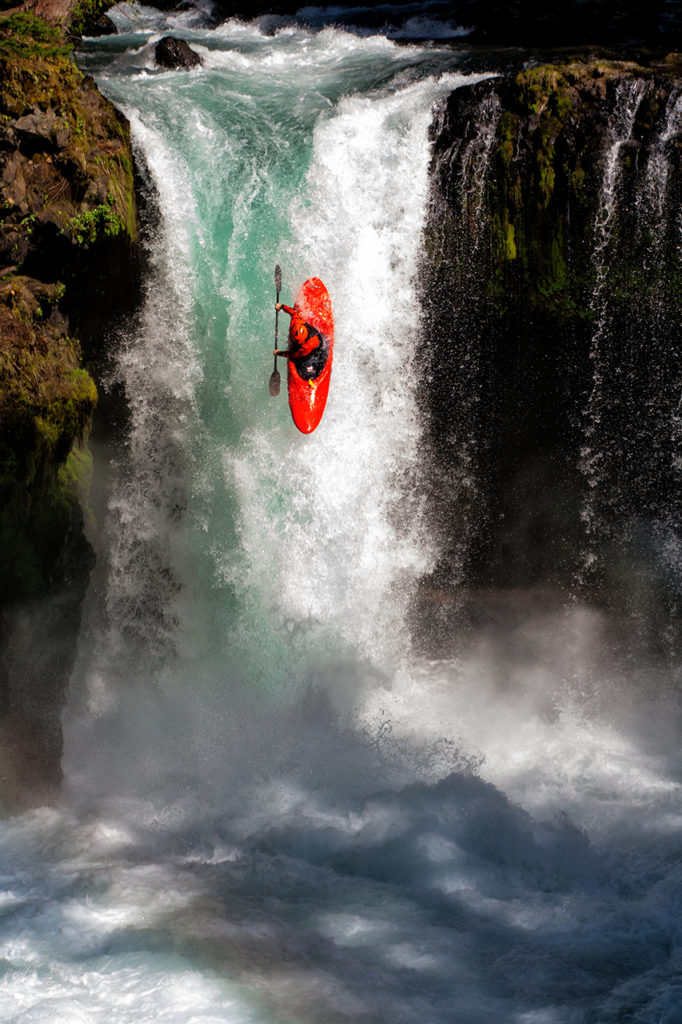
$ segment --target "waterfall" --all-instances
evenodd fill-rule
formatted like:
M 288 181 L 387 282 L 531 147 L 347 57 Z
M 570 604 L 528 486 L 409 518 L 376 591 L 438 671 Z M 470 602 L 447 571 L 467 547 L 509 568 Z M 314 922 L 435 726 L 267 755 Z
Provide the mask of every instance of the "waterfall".
M 77 792 L 126 785 L 151 789 L 168 774 L 214 798 L 250 772 L 256 750 L 261 774 L 290 759 L 291 736 L 274 734 L 276 719 L 306 705 L 330 706 L 345 728 L 361 713 L 365 694 L 406 672 L 412 646 L 407 613 L 415 587 L 432 562 L 435 547 L 426 526 L 423 444 L 412 357 L 420 331 L 417 279 L 428 190 L 429 130 L 436 103 L 468 78 L 449 69 L 453 59 L 446 50 L 436 75 L 421 71 L 422 52 L 374 37 L 360 42 L 332 29 L 314 35 L 290 29 L 273 38 L 254 26 L 232 23 L 194 41 L 204 59 L 204 71 L 171 87 L 172 74 L 150 73 L 154 39 L 135 49 L 90 58 L 103 88 L 125 109 L 156 210 L 150 226 L 151 263 L 146 298 L 135 333 L 123 341 L 114 375 L 124 386 L 130 408 L 127 442 L 113 460 L 97 575 L 67 727 L 66 775 Z M 306 441 L 292 428 L 284 396 L 276 403 L 266 396 L 274 321 L 274 263 L 283 266 L 283 300 L 290 303 L 306 276 L 322 276 L 332 296 L 337 338 L 333 388 L 322 425 Z M 303 104 L 299 91 L 314 72 L 320 88 Z M 194 752 L 190 763 L 177 764 L 177 744 Z M 346 96 L 345 77 L 353 72 L 359 85 Z M 119 745 L 130 737 L 130 756 L 121 759 Z M 146 744 L 139 746 L 139 720 L 145 719 Z
M 668 97 L 659 135 L 652 142 L 646 166 L 645 182 L 637 199 L 640 212 L 639 219 L 643 227 L 646 223 L 653 224 L 651 248 L 655 257 L 663 241 L 664 225 L 670 192 L 670 181 L 673 168 L 671 161 L 671 150 L 682 129 L 682 93 L 677 89 L 673 89 Z
M 576 445 L 583 391 L 597 317 L 571 349 L 573 376 L 549 344 L 549 315 L 540 300 L 523 323 L 507 283 L 523 281 L 522 219 L 500 216 L 501 132 L 509 130 L 509 80 L 467 72 L 461 51 L 340 30 L 315 8 L 312 27 L 284 17 L 215 24 L 196 9 L 171 14 L 125 4 L 114 9 L 119 35 L 85 42 L 79 63 L 128 117 L 148 198 L 146 291 L 136 322 L 120 328 L 108 386 L 126 395 L 127 418 L 114 440 L 93 435 L 96 556 L 64 722 L 66 783 L 61 802 L 6 821 L 0 840 L 0 1017 L 10 1024 L 450 1024 L 671 1022 L 679 1016 L 680 706 L 667 669 L 644 648 L 619 650 L 628 615 L 569 591 L 574 564 L 563 538 L 575 528 Z M 591 255 L 604 270 L 593 312 L 605 313 L 598 345 L 603 380 L 589 407 L 594 453 L 601 446 L 595 515 L 610 513 L 611 461 L 620 459 L 600 404 L 610 401 L 605 363 L 618 318 L 614 258 L 631 218 L 661 221 L 662 253 L 679 225 L 677 102 L 660 103 L 654 138 L 642 143 L 638 114 L 654 92 L 620 91 L 599 165 L 603 192 L 591 196 Z M 329 286 L 337 328 L 332 385 L 323 421 L 310 437 L 295 431 L 285 401 L 268 396 L 274 334 L 274 264 L 282 266 L 284 302 L 314 273 Z M 646 438 L 668 459 L 680 416 L 673 355 Z M 660 493 L 651 532 L 668 572 L 680 572 L 675 500 Z M 188 73 L 155 68 L 154 43 L 167 30 L 186 38 L 204 62 Z M 473 612 L 465 628 L 449 611 L 463 592 Z M 662 221 L 650 197 L 653 174 L 666 186 Z M 671 303 L 650 336 L 664 353 L 660 329 L 677 315 Z M 628 480 L 628 514 L 647 495 Z M 542 225 L 562 218 L 560 188 Z M 496 557 L 513 544 L 516 529 L 523 559 Z M 439 628 L 424 630 L 424 606 L 429 603 Z
M 595 224 L 595 283 L 591 303 L 594 321 L 590 352 L 592 371 L 591 389 L 584 412 L 584 440 L 579 463 L 587 484 L 581 514 L 586 528 L 586 547 L 580 585 L 592 576 L 620 574 L 619 559 L 642 594 L 631 593 L 632 607 L 647 609 L 637 614 L 648 618 L 656 574 L 667 596 L 667 624 L 658 627 L 662 633 L 673 631 L 678 607 L 673 578 L 676 556 L 669 562 L 672 539 L 679 526 L 678 411 L 682 373 L 672 340 L 677 330 L 676 305 L 671 301 L 679 274 L 680 192 L 671 186 L 677 166 L 674 141 L 681 133 L 679 91 L 671 88 L 645 144 L 632 139 L 639 108 L 655 85 L 634 79 L 620 86 L 613 112 Z M 642 566 L 642 553 L 660 566 L 654 574 Z M 630 166 L 625 170 L 624 155 L 630 151 Z M 633 554 L 623 555 L 627 544 Z
M 599 427 L 604 400 L 604 376 L 609 372 L 608 361 L 602 350 L 607 343 L 609 305 L 605 295 L 609 259 L 615 257 L 610 247 L 618 205 L 622 150 L 631 140 L 635 119 L 646 90 L 646 83 L 640 78 L 619 83 L 607 136 L 608 140 L 594 228 L 595 240 L 593 259 L 595 283 L 590 305 L 595 322 L 590 352 L 592 367 L 592 387 L 585 412 L 585 444 L 581 452 L 580 467 L 587 481 L 587 496 L 582 512 L 588 538 L 595 528 L 594 499 L 600 492 L 600 466 L 604 458 L 604 453 L 599 443 Z M 585 555 L 585 570 L 589 570 L 596 558 L 592 550 Z
M 433 129 L 435 141 L 426 248 L 430 258 L 422 272 L 422 295 L 425 335 L 432 341 L 426 371 L 422 377 L 422 404 L 431 414 L 431 443 L 435 452 L 429 471 L 432 517 L 430 528 L 439 539 L 440 552 L 446 551 L 447 578 L 452 600 L 458 603 L 468 581 L 477 533 L 489 519 L 487 458 L 490 442 L 489 404 L 484 374 L 490 351 L 490 334 L 485 294 L 489 257 L 489 228 L 486 206 L 495 143 L 501 112 L 500 99 L 489 82 L 467 89 L 463 131 L 451 132 L 448 105 L 441 109 Z M 449 643 L 456 643 L 457 632 L 446 625 L 438 631 L 440 645 L 449 632 Z
M 483 207 L 490 166 L 490 158 L 495 141 L 501 112 L 501 105 L 496 93 L 492 92 L 482 98 L 472 124 L 470 137 L 462 139 L 440 158 L 455 171 L 461 206 L 464 213 L 473 258 L 480 244 Z
M 600 101 L 586 91 L 585 102 L 595 105 L 585 150 L 580 151 L 560 105 L 570 102 L 571 75 L 551 94 L 547 110 L 519 119 L 518 97 L 508 82 L 488 82 L 454 95 L 439 127 L 434 158 L 434 193 L 427 237 L 434 258 L 424 288 L 427 329 L 439 340 L 425 396 L 437 460 L 434 504 L 443 541 L 434 587 L 455 579 L 471 588 L 493 581 L 509 586 L 548 585 L 629 607 L 637 625 L 633 635 L 675 633 L 678 602 L 670 554 L 680 525 L 677 442 L 679 426 L 680 366 L 673 340 L 679 331 L 679 190 L 678 185 L 679 91 L 673 82 L 628 73 L 604 86 Z M 461 635 L 437 601 L 435 635 Z M 542 203 L 530 184 L 547 164 Z M 661 616 L 652 627 L 652 608 L 660 601 Z M 454 608 L 466 593 L 461 587 L 450 600 Z

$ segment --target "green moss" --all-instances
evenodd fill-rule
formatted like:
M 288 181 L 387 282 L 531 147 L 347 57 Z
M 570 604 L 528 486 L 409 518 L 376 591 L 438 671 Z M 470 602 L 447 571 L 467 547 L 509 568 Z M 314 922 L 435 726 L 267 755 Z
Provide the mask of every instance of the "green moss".
M 87 524 L 92 529 L 95 525 L 95 519 L 90 502 L 90 492 L 93 468 L 93 461 L 92 454 L 85 439 L 72 448 L 65 462 L 59 469 L 58 478 L 59 486 L 68 494 L 77 496 Z
M 33 14 L 26 11 L 16 11 L 10 14 L 0 14 L 0 59 L 20 58 L 26 60 L 44 59 L 65 56 L 71 52 L 72 46 L 65 44 L 59 29 Z
M 37 387 L 42 386 L 42 401 L 37 401 L 29 386 L 11 398 L 11 421 L 6 421 L 0 439 L 0 595 L 17 599 L 32 597 L 44 591 L 65 536 L 75 517 L 80 517 L 80 503 L 85 506 L 90 472 L 90 458 L 83 445 L 97 397 L 94 382 L 84 370 L 74 368 L 55 373 L 52 383 L 52 397 L 48 396 L 46 383 L 33 374 Z M 27 369 L 26 380 L 31 379 Z
M 100 237 L 113 237 L 126 232 L 126 224 L 123 218 L 115 211 L 113 198 L 109 197 L 107 201 L 92 209 L 76 215 L 69 220 L 64 230 L 77 245 L 87 245 L 95 243 Z
M 131 239 L 136 238 L 138 229 L 137 220 L 137 208 L 134 179 L 134 173 L 128 127 L 127 123 L 114 123 L 114 127 L 121 136 L 124 145 L 119 148 L 115 155 L 101 158 L 101 163 L 108 177 L 110 193 L 107 201 L 117 220 L 118 230 L 108 233 L 114 235 L 125 232 Z
M 79 0 L 72 11 L 68 28 L 70 34 L 79 37 L 87 33 L 90 29 L 104 13 L 112 7 L 115 0 Z
M 546 101 L 546 90 L 544 81 L 546 69 L 529 69 L 519 74 L 515 80 L 518 87 L 520 103 L 525 112 L 537 115 Z
M 585 182 L 585 170 L 578 164 L 571 172 L 571 181 L 574 193 L 579 196 L 583 190 Z
M 564 253 L 563 238 L 556 236 L 552 238 L 549 248 L 549 259 L 545 265 L 543 274 L 538 281 L 538 291 L 546 298 L 555 298 L 567 289 L 569 285 L 568 269 Z
M 133 169 L 128 125 L 111 104 L 103 98 L 91 81 L 84 78 L 69 55 L 68 48 L 54 45 L 61 37 L 58 29 L 31 15 L 13 15 L 0 21 L 0 117 L 8 122 L 36 110 L 53 117 L 54 129 L 44 154 L 37 154 L 43 172 L 39 175 L 27 164 L 24 169 L 27 191 L 24 202 L 30 207 L 30 217 L 47 214 L 79 248 L 98 238 L 127 234 L 132 241 L 137 237 L 137 219 Z M 30 236 L 32 224 L 28 217 L 18 225 L 6 192 L 2 198 L 12 229 L 16 233 L 15 260 Z M 60 136 L 59 150 L 53 153 Z
M 88 506 L 91 458 L 85 446 L 75 446 L 61 467 L 49 466 L 29 492 L 19 488 L 15 480 L 9 479 L 5 470 L 3 488 L 3 475 L 0 467 L 0 490 L 4 499 L 0 512 L 0 601 L 10 595 L 15 599 L 31 599 L 45 592 L 58 560 L 64 538 L 75 523 L 80 523 L 82 519 L 81 509 Z
M 524 70 L 517 75 L 515 80 L 519 107 L 525 117 L 530 114 L 538 117 L 547 112 L 563 122 L 570 114 L 574 105 L 574 97 L 572 87 L 576 72 L 576 65 L 545 65 L 538 67 Z
M 68 48 L 63 47 L 50 52 L 38 47 L 33 53 L 31 47 L 22 48 L 16 53 L 2 46 L 8 41 L 0 29 L 0 113 L 10 119 L 21 117 L 35 109 L 46 111 L 51 109 L 56 113 L 60 107 L 66 112 L 76 104 L 83 77 L 71 58 Z
M 82 423 L 84 410 L 76 411 L 74 402 L 53 403 L 43 415 L 32 415 L 31 409 L 15 410 L 11 442 L 6 433 L 0 435 L 0 593 L 0 604 L 11 596 L 14 600 L 35 597 L 45 590 L 67 533 L 73 522 L 81 517 L 81 506 L 86 507 L 90 473 L 90 456 L 83 444 L 72 437 L 72 427 Z
M 516 260 L 518 254 L 516 240 L 516 233 L 514 225 L 505 214 L 502 220 L 496 213 L 492 218 L 492 225 L 496 256 L 498 263 L 504 263 Z
M 39 455 L 47 459 L 51 458 L 57 449 L 61 433 L 58 422 L 36 415 L 35 420 L 36 437 Z
M 60 484 L 65 487 L 73 493 L 78 493 L 86 502 L 89 492 L 93 466 L 92 453 L 86 444 L 80 444 L 72 449 L 64 464 L 60 467 L 58 475 Z
M 42 319 L 46 312 L 57 300 L 61 290 L 60 285 L 47 285 L 25 277 L 14 276 L 0 285 L 0 464 L 0 474 L 6 479 L 13 478 L 18 487 L 29 491 L 56 470 L 72 448 L 87 432 L 97 400 L 96 388 L 90 375 L 79 366 L 80 352 L 78 344 L 58 327 Z
M 504 167 L 508 170 L 511 168 L 514 152 L 514 145 L 518 134 L 519 118 L 509 111 L 504 111 L 500 118 L 497 135 L 498 143 L 498 152 Z
M 515 230 L 513 224 L 507 222 L 505 226 L 504 235 L 503 254 L 503 258 L 509 261 L 511 260 L 515 260 L 517 256 L 517 248 L 515 238 Z
M 66 334 L 66 321 L 60 313 L 78 306 L 78 290 L 93 264 L 96 269 L 92 278 L 98 285 L 100 261 L 85 252 L 94 242 L 103 247 L 102 266 L 108 255 L 125 254 L 121 244 L 136 239 L 137 223 L 132 157 L 127 123 L 75 65 L 62 30 L 26 12 L 0 14 L 0 134 L 6 151 L 16 146 L 8 125 L 25 114 L 38 113 L 46 126 L 44 151 L 31 156 L 14 149 L 20 167 L 13 180 L 24 180 L 26 190 L 19 207 L 12 181 L 0 181 L 0 226 L 13 268 L 0 277 L 0 603 L 44 594 L 49 585 L 69 531 L 82 529 L 81 505 L 86 502 L 91 460 L 84 444 L 98 397 L 94 381 L 82 367 L 79 341 Z M 87 0 L 76 7 L 68 28 L 78 35 L 111 4 Z M 37 228 L 51 224 L 62 226 L 52 253 L 42 251 Z M 32 277 L 22 273 L 21 259 L 31 266 Z
M 517 75 L 500 94 L 505 105 L 498 124 L 494 171 L 488 187 L 489 225 L 493 263 L 488 285 L 491 305 L 503 316 L 522 294 L 528 307 L 558 321 L 589 318 L 590 285 L 589 234 L 593 220 L 590 210 L 591 184 L 582 161 L 589 158 L 590 146 L 600 145 L 599 128 L 593 121 L 593 100 L 599 102 L 604 93 L 603 74 L 621 74 L 623 70 L 599 71 L 587 64 L 569 63 L 528 69 Z M 568 247 L 577 245 L 586 244 L 585 259 L 574 258 L 569 268 Z M 581 149 L 576 149 L 574 133 L 583 120 Z M 584 234 L 575 231 L 575 225 L 584 223 Z

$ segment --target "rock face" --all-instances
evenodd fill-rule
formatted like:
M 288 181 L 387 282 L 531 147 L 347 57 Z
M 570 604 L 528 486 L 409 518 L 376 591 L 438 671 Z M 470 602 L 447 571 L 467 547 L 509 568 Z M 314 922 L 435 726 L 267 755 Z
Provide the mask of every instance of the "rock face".
M 203 63 L 201 57 L 183 40 L 168 36 L 160 39 L 155 48 L 155 64 L 172 69 L 188 69 L 199 66 Z
M 578 61 L 541 66 L 453 92 L 435 130 L 432 207 L 426 238 L 429 260 L 424 282 L 427 332 L 434 341 L 425 395 L 437 457 L 434 482 L 445 548 L 443 575 L 479 586 L 553 585 L 599 597 L 618 590 L 635 609 L 634 585 L 654 603 L 662 587 L 670 616 L 679 599 L 664 575 L 654 581 L 643 565 L 659 557 L 655 551 L 682 532 L 678 410 L 682 379 L 674 342 L 682 325 L 682 266 L 678 235 L 682 193 L 682 85 L 672 57 L 664 67 L 646 68 L 623 62 Z
M 75 67 L 61 30 L 24 11 L 0 18 L 0 748 L 0 805 L 43 798 L 59 782 L 61 746 L 60 712 L 72 660 L 80 606 L 93 556 L 84 535 L 81 501 L 88 481 L 89 459 L 85 443 L 97 398 L 95 383 L 82 366 L 82 350 L 90 360 L 102 352 L 107 322 L 134 291 L 136 280 L 135 241 L 138 231 L 128 124 Z
M 118 30 L 114 22 L 108 15 L 104 14 L 95 21 L 89 29 L 89 35 L 96 37 L 118 34 Z

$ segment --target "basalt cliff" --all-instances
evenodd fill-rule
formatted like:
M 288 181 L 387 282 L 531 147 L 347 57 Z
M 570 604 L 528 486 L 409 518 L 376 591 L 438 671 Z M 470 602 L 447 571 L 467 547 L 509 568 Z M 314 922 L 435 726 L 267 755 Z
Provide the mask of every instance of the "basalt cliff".
M 43 799 L 59 781 L 61 748 L 60 712 L 73 659 L 82 598 L 93 557 L 83 524 L 90 459 L 86 442 L 98 396 L 92 369 L 104 361 L 112 317 L 128 304 L 137 284 L 135 248 L 138 232 L 132 156 L 127 122 L 77 68 L 72 56 L 73 40 L 100 12 L 95 4 L 59 2 L 15 9 L 0 15 L 0 799 L 11 805 L 16 799 Z
M 621 602 L 633 643 L 665 641 L 672 657 L 679 641 L 680 592 L 670 568 L 682 528 L 680 463 L 682 371 L 679 343 L 682 320 L 682 251 L 680 243 L 682 200 L 682 79 L 678 55 L 671 54 L 640 63 L 586 55 L 537 65 L 531 60 L 519 71 L 454 91 L 434 126 L 431 211 L 426 234 L 427 259 L 423 285 L 426 335 L 432 340 L 422 390 L 435 449 L 434 500 L 444 553 L 440 579 L 474 588 L 559 587 L 568 599 Z M 656 635 L 642 638 L 639 627 Z

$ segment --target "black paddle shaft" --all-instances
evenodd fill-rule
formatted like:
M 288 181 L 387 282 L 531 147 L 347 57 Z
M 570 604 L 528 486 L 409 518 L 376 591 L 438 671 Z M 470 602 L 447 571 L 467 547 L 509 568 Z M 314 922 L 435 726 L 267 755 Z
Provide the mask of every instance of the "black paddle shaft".
M 282 282 L 282 275 L 280 266 L 277 264 L 275 267 L 276 302 L 279 305 L 279 300 Z M 278 320 L 279 310 L 276 309 L 275 334 L 275 348 L 278 348 Z
M 270 378 L 269 387 L 270 396 L 275 397 L 280 393 L 281 379 L 277 366 L 277 356 L 275 353 L 274 358 L 274 367 L 273 372 Z M 278 305 L 281 288 L 282 278 L 280 265 L 276 264 L 275 269 L 276 302 Z M 275 352 L 278 347 L 278 322 L 279 310 L 276 308 L 275 331 Z

